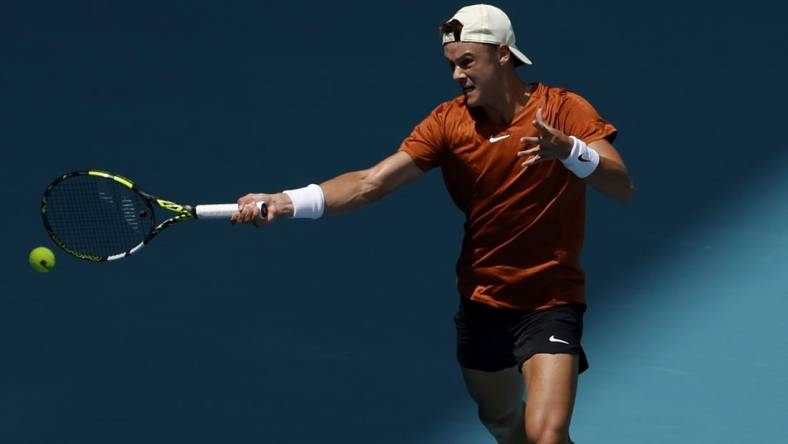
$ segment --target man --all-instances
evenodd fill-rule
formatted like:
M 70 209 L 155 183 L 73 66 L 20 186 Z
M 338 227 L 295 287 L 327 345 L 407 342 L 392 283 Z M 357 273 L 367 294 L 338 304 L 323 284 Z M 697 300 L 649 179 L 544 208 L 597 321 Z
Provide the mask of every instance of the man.
M 239 210 L 232 222 L 264 225 L 283 217 L 311 218 L 356 209 L 377 200 L 439 166 L 452 199 L 466 215 L 465 235 L 457 269 L 460 304 L 455 320 L 457 331 L 457 354 L 468 391 L 478 405 L 479 418 L 499 443 L 567 443 L 578 374 L 589 367 L 580 343 L 584 309 L 584 276 L 579 264 L 585 213 L 585 183 L 616 200 L 628 201 L 634 189 L 623 161 L 612 144 L 617 129 L 601 118 L 588 102 L 568 90 L 521 82 L 514 67 L 532 62 L 517 48 L 510 21 L 503 11 L 488 5 L 473 5 L 461 9 L 441 27 L 445 56 L 463 95 L 438 106 L 403 142 L 398 152 L 369 169 L 346 173 L 320 184 L 274 194 L 249 194 L 238 199 Z M 262 214 L 255 203 L 265 201 L 267 211 Z M 526 387 L 527 404 L 521 400 Z

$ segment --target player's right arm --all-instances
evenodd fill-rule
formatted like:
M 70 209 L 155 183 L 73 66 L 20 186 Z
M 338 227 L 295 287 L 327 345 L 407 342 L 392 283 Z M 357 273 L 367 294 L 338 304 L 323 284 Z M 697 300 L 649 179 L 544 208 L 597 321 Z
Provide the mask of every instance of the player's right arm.
M 345 173 L 320 184 L 325 200 L 325 214 L 333 214 L 357 209 L 378 200 L 389 193 L 415 180 L 424 173 L 406 152 L 398 152 L 368 169 Z M 250 193 L 238 199 L 239 211 L 230 218 L 233 223 L 253 223 L 260 224 L 259 211 L 256 202 L 264 201 L 267 205 L 266 223 L 270 223 L 281 217 L 289 217 L 293 215 L 293 205 L 287 194 L 281 193 L 272 194 L 260 193 Z

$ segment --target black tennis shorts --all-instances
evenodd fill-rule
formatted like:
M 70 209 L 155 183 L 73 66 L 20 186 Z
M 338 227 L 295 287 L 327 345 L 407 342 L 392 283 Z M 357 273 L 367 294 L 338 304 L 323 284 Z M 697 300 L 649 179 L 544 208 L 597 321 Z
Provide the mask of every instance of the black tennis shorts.
M 579 355 L 579 373 L 588 369 L 588 362 L 581 344 L 585 306 L 581 304 L 562 305 L 539 311 L 526 311 L 495 308 L 482 303 L 461 298 L 459 309 L 455 317 L 455 324 L 457 331 L 457 357 L 461 367 L 492 372 L 515 366 L 520 370 L 525 361 L 535 354 L 540 353 L 558 354 L 563 353 Z

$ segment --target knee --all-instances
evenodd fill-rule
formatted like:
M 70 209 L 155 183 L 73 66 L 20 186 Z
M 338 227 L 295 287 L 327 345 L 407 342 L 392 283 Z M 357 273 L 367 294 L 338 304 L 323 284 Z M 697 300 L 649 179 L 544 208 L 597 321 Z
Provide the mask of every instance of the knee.
M 522 435 L 524 427 L 523 414 L 522 409 L 514 408 L 510 410 L 493 412 L 480 408 L 478 412 L 479 419 L 485 427 L 493 436 L 498 437 L 510 436 L 517 431 Z
M 527 424 L 526 431 L 527 442 L 530 444 L 569 444 L 570 442 L 567 428 L 560 425 L 546 425 L 538 426 Z

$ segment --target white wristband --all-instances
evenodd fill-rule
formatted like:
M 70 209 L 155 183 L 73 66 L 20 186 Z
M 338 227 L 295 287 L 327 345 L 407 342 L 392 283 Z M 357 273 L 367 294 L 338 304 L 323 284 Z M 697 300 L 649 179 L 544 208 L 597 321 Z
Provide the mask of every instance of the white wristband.
M 568 157 L 561 160 L 565 167 L 574 173 L 578 177 L 582 179 L 587 177 L 593 173 L 599 164 L 600 160 L 598 152 L 591 148 L 583 141 L 573 136 L 569 136 L 574 141 L 572 149 Z
M 316 219 L 321 217 L 324 213 L 325 201 L 324 194 L 320 186 L 315 184 L 311 184 L 306 187 L 292 190 L 286 190 L 282 192 L 291 199 L 293 206 L 293 218 L 305 218 Z

